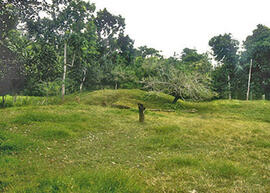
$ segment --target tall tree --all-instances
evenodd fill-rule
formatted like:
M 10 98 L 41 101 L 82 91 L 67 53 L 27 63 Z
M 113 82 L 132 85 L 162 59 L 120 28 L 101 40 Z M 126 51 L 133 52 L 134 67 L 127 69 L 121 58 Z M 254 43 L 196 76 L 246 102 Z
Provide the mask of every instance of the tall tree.
M 95 20 L 95 24 L 97 28 L 98 44 L 98 50 L 99 54 L 98 61 L 101 70 L 100 71 L 102 74 L 100 78 L 103 85 L 108 85 L 112 86 L 113 80 L 113 76 L 111 73 L 114 68 L 118 65 L 119 61 L 124 61 L 119 58 L 119 52 L 125 55 L 128 52 L 120 49 L 126 48 L 128 49 L 134 45 L 130 38 L 124 35 L 125 26 L 125 22 L 124 18 L 120 15 L 114 15 L 106 9 L 102 10 L 98 11 Z M 128 59 L 129 55 L 127 58 Z
M 215 58 L 215 60 L 222 64 L 225 67 L 221 68 L 224 70 L 223 74 L 226 74 L 227 78 L 227 82 L 228 98 L 230 99 L 233 97 L 231 96 L 232 90 L 232 84 L 234 76 L 234 72 L 238 62 L 239 57 L 237 54 L 239 43 L 237 40 L 233 39 L 231 34 L 226 34 L 222 35 L 216 36 L 210 39 L 209 44 L 213 52 L 213 54 Z
M 36 21 L 29 21 L 27 24 L 29 33 L 36 39 L 46 44 L 54 45 L 57 51 L 60 62 L 62 59 L 63 67 L 62 90 L 62 98 L 64 98 L 66 88 L 66 84 L 67 66 L 73 66 L 75 61 L 80 63 L 82 59 L 81 55 L 79 56 L 80 51 L 87 49 L 85 46 L 86 43 L 82 39 L 84 33 L 90 33 L 89 29 L 88 31 L 89 26 L 94 26 L 89 23 L 93 22 L 93 13 L 95 10 L 95 5 L 85 1 L 81 0 L 55 0 L 50 4 L 48 5 L 48 9 L 46 10 L 48 17 L 43 18 Z M 76 44 L 73 38 L 76 38 L 82 44 Z M 69 41 L 73 43 L 73 45 L 68 45 Z M 84 74 L 85 74 L 85 70 L 82 70 Z M 86 67 L 80 66 L 84 69 Z
M 257 91 L 260 95 L 265 94 L 267 99 L 270 99 L 270 29 L 266 26 L 262 25 L 258 25 L 256 29 L 253 32 L 253 34 L 247 37 L 244 43 L 244 46 L 246 50 L 247 60 L 247 64 L 249 63 L 250 59 L 253 59 L 253 65 L 252 69 L 253 75 L 252 73 L 253 85 L 254 85 L 253 90 Z
M 130 65 L 133 61 L 135 56 L 134 41 L 127 35 L 123 35 L 125 34 L 121 33 L 118 38 L 117 43 L 119 48 L 119 52 L 118 52 L 120 56 L 124 59 L 124 63 L 127 65 Z
M 41 10 L 41 6 L 42 2 L 37 0 L 22 1 L 18 0 L 7 0 L 3 1 L 0 1 L 0 51 L 1 49 L 0 56 L 0 72 L 1 70 L 0 80 L 1 84 L 0 93 L 3 97 L 4 100 L 4 94 L 12 94 L 16 92 L 21 86 L 22 81 L 23 77 L 22 74 L 23 70 L 22 68 L 23 66 L 16 53 L 13 52 L 6 44 L 8 35 L 11 30 L 15 30 L 19 22 L 24 22 L 31 19 L 33 20 L 38 17 L 38 11 Z

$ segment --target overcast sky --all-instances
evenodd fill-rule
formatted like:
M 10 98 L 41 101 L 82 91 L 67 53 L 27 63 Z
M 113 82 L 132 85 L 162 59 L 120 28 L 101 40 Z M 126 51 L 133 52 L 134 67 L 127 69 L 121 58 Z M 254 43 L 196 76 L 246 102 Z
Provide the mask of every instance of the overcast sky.
M 179 54 L 184 47 L 195 48 L 200 52 L 204 52 L 209 50 L 208 43 L 211 37 L 219 34 L 228 33 L 232 33 L 235 39 L 242 41 L 255 29 L 257 24 L 263 24 L 270 27 L 270 0 L 92 0 L 96 5 L 98 10 L 106 7 L 112 14 L 121 15 L 126 19 L 126 32 L 135 42 L 136 47 L 144 45 L 155 48 L 163 51 L 164 56 L 172 56 L 175 50 Z

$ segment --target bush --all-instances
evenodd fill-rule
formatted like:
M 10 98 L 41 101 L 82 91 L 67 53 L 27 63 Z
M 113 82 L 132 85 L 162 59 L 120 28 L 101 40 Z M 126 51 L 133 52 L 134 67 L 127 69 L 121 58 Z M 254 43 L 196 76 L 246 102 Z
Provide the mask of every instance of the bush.
M 24 91 L 24 95 L 31 96 L 55 96 L 60 94 L 61 85 L 61 81 L 60 80 L 56 80 L 56 81 L 47 82 L 41 81 L 36 83 L 31 81 L 29 82 Z

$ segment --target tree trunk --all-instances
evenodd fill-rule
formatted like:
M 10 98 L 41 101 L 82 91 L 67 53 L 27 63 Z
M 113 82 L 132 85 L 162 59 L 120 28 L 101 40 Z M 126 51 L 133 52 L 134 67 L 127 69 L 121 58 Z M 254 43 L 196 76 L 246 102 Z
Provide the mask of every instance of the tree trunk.
M 13 99 L 13 105 L 16 103 L 17 99 L 17 94 L 14 94 Z
M 138 103 L 139 113 L 139 122 L 144 122 L 144 116 L 145 106 L 144 108 L 143 104 Z
M 74 65 L 75 59 L 75 52 L 73 55 L 71 67 L 75 66 Z
M 251 80 L 252 66 L 252 60 L 251 58 L 250 65 L 249 73 L 248 86 L 246 100 L 249 100 L 250 84 Z
M 84 81 L 85 83 L 86 75 L 86 69 L 84 69 L 83 72 L 83 79 L 80 85 L 80 92 L 82 92 Z
M 231 92 L 231 81 L 229 73 L 228 76 L 228 85 L 229 95 L 228 99 L 231 100 L 232 99 Z
M 172 103 L 175 104 L 176 104 L 176 102 L 181 98 L 179 96 L 175 96 L 175 97 Z
M 5 96 L 2 96 L 2 107 L 5 107 Z
M 62 100 L 64 100 L 65 92 L 65 81 L 66 77 L 67 63 L 67 44 L 65 41 L 64 50 L 64 69 L 62 83 Z
M 269 92 L 266 91 L 265 94 L 265 98 L 266 100 L 270 100 L 270 97 Z
M 116 81 L 115 86 L 115 90 L 119 89 L 118 88 L 118 85 Z

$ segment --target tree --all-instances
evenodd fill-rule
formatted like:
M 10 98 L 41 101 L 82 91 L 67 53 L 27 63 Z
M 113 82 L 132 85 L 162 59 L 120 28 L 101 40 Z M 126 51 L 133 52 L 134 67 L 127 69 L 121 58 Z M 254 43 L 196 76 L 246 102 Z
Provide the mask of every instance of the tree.
M 162 51 L 157 50 L 153 48 L 149 48 L 146 46 L 140 46 L 137 50 L 137 54 L 135 55 L 140 56 L 143 58 L 152 57 L 156 57 L 160 58 L 162 57 L 160 53 Z
M 12 51 L 7 44 L 7 38 L 11 30 L 15 30 L 17 25 L 20 20 L 23 21 L 30 18 L 34 19 L 34 17 L 37 13 L 37 9 L 39 8 L 39 1 L 32 0 L 25 2 L 14 0 L 9 0 L 5 1 L 1 1 L 0 4 L 1 9 L 0 12 L 0 48 L 1 52 L 0 53 L 0 94 L 3 99 L 3 106 L 4 104 L 4 96 L 7 94 L 13 94 L 17 93 L 20 88 L 24 85 L 22 84 L 24 79 L 23 76 L 24 69 L 21 61 L 17 54 Z
M 24 89 L 24 93 L 30 95 L 39 95 L 39 96 L 43 94 L 42 89 L 35 89 L 43 82 L 51 82 L 56 80 L 60 75 L 61 71 L 61 67 L 58 62 L 57 58 L 57 54 L 53 46 L 46 44 L 42 44 L 39 42 L 33 42 L 20 32 L 15 30 L 13 30 L 8 33 L 6 40 L 4 42 L 7 47 L 14 53 L 16 53 L 16 58 L 24 68 L 24 72 L 23 72 L 25 83 Z
M 127 65 L 130 65 L 133 61 L 135 56 L 134 41 L 127 35 L 123 35 L 125 34 L 121 33 L 118 38 L 117 40 L 117 44 L 119 48 L 119 55 L 124 59 L 124 63 Z
M 46 1 L 42 0 L 29 0 L 25 1 L 19 0 L 2 0 L 0 3 L 1 10 L 0 11 L 0 41 L 4 39 L 8 32 L 13 29 L 16 29 L 18 23 L 22 23 L 31 20 L 36 20 L 39 16 L 39 11 L 46 5 Z
M 166 93 L 175 97 L 172 103 L 176 103 L 179 99 L 204 100 L 210 99 L 215 96 L 215 93 L 211 91 L 210 86 L 210 81 L 207 77 L 195 72 L 185 73 L 174 67 L 170 67 L 169 69 L 165 69 L 161 68 L 158 76 L 148 78 L 144 80 L 145 88 L 157 91 L 161 91 Z
M 249 63 L 250 59 L 253 59 L 252 75 L 253 83 L 253 90 L 259 94 L 261 94 L 259 95 L 265 94 L 267 99 L 270 99 L 270 44 L 270 28 L 267 27 L 263 25 L 258 25 L 256 29 L 253 32 L 253 34 L 247 37 L 244 43 L 244 46 L 246 50 L 246 56 L 247 54 L 246 60 L 247 68 Z
M 85 31 L 82 33 L 75 33 L 70 37 L 69 44 L 71 49 L 73 53 L 73 57 L 77 58 L 73 64 L 70 69 L 70 75 L 72 79 L 76 81 L 76 83 L 79 83 L 79 87 L 80 93 L 83 89 L 83 87 L 87 77 L 87 73 L 95 64 L 96 66 L 96 59 L 98 54 L 97 47 L 97 43 L 96 28 L 92 20 L 91 22 L 87 23 Z
M 89 26 L 94 26 L 90 24 L 93 23 L 93 13 L 95 10 L 94 4 L 80 0 L 73 1 L 69 0 L 54 0 L 48 7 L 46 11 L 49 16 L 35 21 L 30 20 L 27 24 L 28 33 L 37 40 L 43 43 L 47 44 L 54 45 L 56 50 L 58 54 L 58 60 L 63 62 L 63 67 L 62 90 L 62 100 L 66 92 L 66 86 L 67 66 L 73 66 L 75 62 L 80 63 L 85 59 L 85 54 L 80 54 L 82 50 L 84 51 L 93 45 L 86 47 L 87 41 L 85 33 L 89 33 Z M 85 65 L 79 65 L 82 69 L 84 78 L 86 75 L 86 69 Z M 76 40 L 75 42 L 74 39 L 78 40 L 82 44 L 76 44 Z M 73 45 L 68 45 L 71 41 Z
M 135 70 L 130 66 L 121 65 L 117 65 L 113 70 L 112 72 L 114 83 L 115 81 L 115 89 L 122 88 L 132 88 L 136 87 L 136 83 L 138 82 L 135 72 Z
M 209 44 L 212 50 L 216 61 L 217 61 L 223 65 L 224 65 L 224 68 L 220 68 L 224 70 L 223 74 L 227 74 L 227 87 L 229 99 L 231 99 L 232 88 L 232 84 L 234 76 L 234 71 L 237 65 L 239 57 L 237 54 L 238 47 L 239 43 L 238 41 L 233 39 L 231 35 L 232 34 L 226 34 L 222 35 L 216 36 L 210 39 Z
M 181 62 L 182 62 L 181 66 L 183 70 L 192 71 L 196 71 L 197 73 L 206 74 L 210 74 L 212 70 L 212 65 L 209 60 L 208 54 L 204 53 L 205 54 L 200 54 L 194 49 L 185 48 L 181 54 Z
M 95 20 L 95 24 L 97 28 L 98 40 L 100 48 L 103 52 L 100 53 L 104 54 L 104 52 L 109 52 L 109 53 L 114 51 L 116 43 L 115 40 L 117 40 L 120 35 L 124 33 L 125 27 L 125 22 L 124 18 L 121 17 L 123 16 L 116 16 L 112 14 L 105 8 L 105 9 L 98 11 Z
M 181 58 L 182 62 L 187 63 L 192 63 L 200 61 L 202 58 L 203 60 L 203 55 L 199 54 L 198 54 L 196 49 L 184 48 L 181 54 Z
M 16 55 L 7 48 L 3 46 L 2 45 L 1 52 L 5 54 L 0 56 L 0 96 L 2 96 L 2 106 L 6 105 L 5 104 L 5 95 L 10 94 L 15 94 L 23 85 L 23 80 L 24 80 L 22 71 L 23 72 L 24 71 L 23 67 L 17 59 L 16 61 Z
M 133 41 L 129 37 L 124 35 L 125 26 L 125 22 L 124 18 L 120 15 L 114 15 L 110 13 L 106 8 L 97 12 L 97 15 L 95 19 L 95 24 L 97 28 L 97 37 L 98 35 L 97 44 L 97 49 L 99 54 L 97 59 L 100 67 L 100 70 L 98 74 L 101 77 L 97 77 L 97 79 L 100 79 L 102 86 L 113 86 L 114 79 L 111 73 L 116 66 L 123 62 L 127 65 L 130 61 L 132 52 L 133 45 Z

